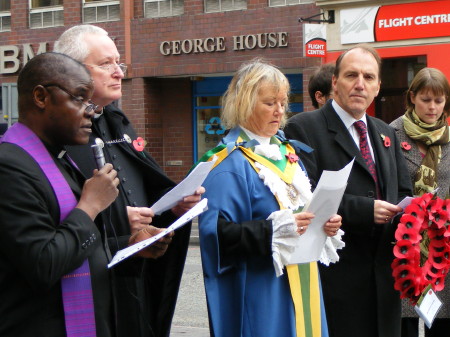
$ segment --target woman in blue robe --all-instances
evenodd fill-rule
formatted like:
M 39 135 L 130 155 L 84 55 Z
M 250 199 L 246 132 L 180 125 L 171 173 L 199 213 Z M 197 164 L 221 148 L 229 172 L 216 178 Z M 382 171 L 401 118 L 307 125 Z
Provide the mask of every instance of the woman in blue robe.
M 208 198 L 208 210 L 200 216 L 199 225 L 201 251 L 211 336 L 220 337 L 291 337 L 327 337 L 328 333 L 316 262 L 299 265 L 289 265 L 288 261 L 300 235 L 305 233 L 315 214 L 300 211 L 311 198 L 311 186 L 294 148 L 279 129 L 283 126 L 288 105 L 289 83 L 285 76 L 275 67 L 261 60 L 254 60 L 240 68 L 232 80 L 223 100 L 222 123 L 227 129 L 231 129 L 220 145 L 205 155 L 203 160 L 211 160 L 215 154 L 218 158 L 204 185 L 206 192 L 204 197 Z M 340 246 L 341 227 L 341 217 L 335 214 L 324 226 L 325 233 L 335 240 L 333 247 Z M 307 146 L 296 142 L 298 150 L 312 151 Z

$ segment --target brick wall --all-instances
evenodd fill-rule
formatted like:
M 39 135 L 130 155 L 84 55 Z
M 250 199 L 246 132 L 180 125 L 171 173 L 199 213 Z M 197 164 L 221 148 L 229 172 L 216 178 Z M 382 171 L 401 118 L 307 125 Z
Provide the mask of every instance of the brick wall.
M 133 69 L 135 76 L 160 76 L 223 73 L 234 72 L 241 63 L 252 58 L 263 56 L 282 68 L 295 69 L 301 69 L 318 63 L 317 59 L 303 58 L 303 28 L 297 19 L 319 13 L 314 4 L 309 4 L 267 8 L 268 0 L 249 0 L 247 10 L 234 11 L 215 13 L 203 13 L 203 0 L 185 0 L 185 14 L 177 17 L 144 19 L 142 9 L 135 6 L 135 19 L 132 23 Z M 159 51 L 161 41 L 167 41 L 197 39 L 203 39 L 209 37 L 225 37 L 226 51 L 220 52 L 174 55 L 164 56 Z M 233 51 L 233 36 L 256 34 L 270 32 L 289 32 L 289 48 L 256 48 L 252 50 Z
M 297 19 L 319 13 L 314 4 L 310 4 L 271 8 L 267 6 L 268 0 L 249 0 L 247 10 L 203 14 L 203 0 L 185 0 L 185 15 L 176 17 L 149 19 L 144 18 L 143 0 L 136 0 L 131 4 L 126 0 L 121 0 L 122 18 L 124 5 L 130 6 L 133 19 L 130 23 L 131 38 L 131 51 L 129 67 L 129 77 L 123 80 L 123 97 L 120 103 L 122 108 L 135 127 L 138 135 L 147 140 L 147 149 L 173 180 L 180 181 L 192 165 L 193 144 L 191 83 L 189 77 L 194 75 L 230 75 L 245 61 L 255 57 L 264 57 L 283 69 L 292 72 L 304 73 L 304 87 L 306 88 L 312 68 L 321 63 L 319 58 L 303 58 L 302 25 Z M 82 22 L 82 0 L 64 0 L 64 27 L 28 29 L 28 1 L 11 1 L 12 23 L 12 32 L 0 32 L 0 46 L 12 45 L 20 46 L 25 43 L 31 43 L 36 53 L 39 42 L 48 42 L 47 51 L 53 50 L 53 43 L 65 29 Z M 202 53 L 164 56 L 160 52 L 160 43 L 164 41 L 195 39 L 203 39 L 209 37 L 224 37 L 226 50 L 221 52 Z M 251 50 L 233 51 L 233 36 L 252 35 L 270 32 L 288 32 L 288 47 L 280 48 L 256 48 Z M 97 24 L 107 30 L 116 43 L 120 53 L 124 57 L 126 44 L 125 25 L 123 21 Z M 0 83 L 17 81 L 17 74 L 0 74 Z M 304 100 L 305 111 L 312 109 L 306 90 Z M 168 166 L 167 163 L 174 160 L 183 162 L 181 166 Z
M 161 99 L 164 104 L 161 104 L 161 114 L 163 122 L 164 137 L 164 143 L 163 147 L 165 170 L 170 176 L 177 181 L 182 179 L 193 165 L 192 118 L 191 80 L 184 78 L 180 79 L 166 79 L 162 80 L 162 86 Z M 182 162 L 182 166 L 170 166 L 166 164 L 173 160 Z M 176 97 L 174 92 L 176 87 Z
M 150 78 L 144 79 L 139 78 L 124 81 L 123 89 L 122 108 L 134 126 L 138 135 L 147 141 L 146 148 L 172 179 L 178 182 L 183 178 L 193 164 L 192 155 L 192 116 L 191 81 L 187 78 L 168 79 Z M 167 164 L 171 161 L 182 161 L 182 166 Z

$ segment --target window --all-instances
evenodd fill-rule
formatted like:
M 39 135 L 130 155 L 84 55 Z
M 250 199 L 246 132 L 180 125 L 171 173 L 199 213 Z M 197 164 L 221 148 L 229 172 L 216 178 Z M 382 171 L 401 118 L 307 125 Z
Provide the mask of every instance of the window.
M 96 0 L 83 0 L 83 23 L 90 23 L 110 21 L 116 21 L 120 20 L 120 1 L 116 0 L 114 1 Z
M 220 114 L 221 110 L 221 99 L 231 80 L 231 77 L 207 77 L 203 78 L 199 77 L 199 79 L 193 82 L 193 106 L 194 114 L 193 118 L 194 124 L 194 162 L 200 159 L 206 152 L 215 147 L 225 134 L 225 130 L 221 124 Z M 289 100 L 290 102 L 289 109 L 292 115 L 303 111 L 303 74 L 286 74 L 291 86 L 291 90 Z
M 285 6 L 292 5 L 303 4 L 312 3 L 315 1 L 311 0 L 269 0 L 269 7 Z
M 5 31 L 11 31 L 11 16 L 10 9 L 11 5 L 10 0 L 0 0 L 0 32 Z
M 145 17 L 149 18 L 162 17 L 176 16 L 184 14 L 184 0 L 144 0 L 145 10 Z
M 2 115 L 0 119 L 0 123 L 7 123 L 8 127 L 18 121 L 18 98 L 17 83 L 3 83 L 1 86 L 1 103 L 0 108 Z
M 63 4 L 63 0 L 30 0 L 30 15 L 29 20 L 30 24 L 30 28 L 42 28 L 60 26 L 64 25 Z
M 245 0 L 205 0 L 204 4 L 205 4 L 205 13 L 219 12 L 237 10 L 247 9 L 247 1 Z

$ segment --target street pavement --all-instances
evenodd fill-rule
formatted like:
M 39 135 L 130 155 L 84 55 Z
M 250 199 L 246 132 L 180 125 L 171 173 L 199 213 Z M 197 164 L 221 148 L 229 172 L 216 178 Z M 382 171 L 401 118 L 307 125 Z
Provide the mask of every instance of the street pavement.
M 191 243 L 189 247 L 185 266 L 172 325 L 170 337 L 210 337 L 209 333 L 206 303 L 203 279 L 200 254 L 200 250 L 198 242 L 198 230 L 197 223 L 194 221 L 192 230 Z M 423 325 L 423 321 L 420 321 L 419 328 L 419 337 L 424 337 Z
M 188 251 L 184 272 L 182 278 L 176 307 L 171 330 L 170 337 L 209 337 L 209 333 L 207 311 L 201 263 L 200 252 L 198 241 L 198 228 L 196 222 L 194 222 L 192 231 L 191 242 Z

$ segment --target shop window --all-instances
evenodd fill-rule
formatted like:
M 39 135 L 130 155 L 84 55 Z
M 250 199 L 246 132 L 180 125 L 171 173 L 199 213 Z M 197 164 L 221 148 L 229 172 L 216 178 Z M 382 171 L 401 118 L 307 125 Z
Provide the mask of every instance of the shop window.
M 207 151 L 215 147 L 224 135 L 225 131 L 220 122 L 220 102 L 221 96 L 202 96 L 196 98 L 197 108 L 197 118 L 198 156 L 197 160 Z
M 269 7 L 273 7 L 284 6 L 302 4 L 312 3 L 315 1 L 311 0 L 269 0 Z
M 184 0 L 144 0 L 145 10 L 145 17 L 150 18 L 163 17 L 178 16 L 184 14 Z
M 3 83 L 1 87 L 1 101 L 0 99 L 1 104 L 0 108 L 1 110 L 1 114 L 0 123 L 10 126 L 18 121 L 18 100 L 17 83 Z
M 7 31 L 11 31 L 11 11 L 10 13 L 11 1 L 9 0 L 0 0 L 0 32 Z
M 83 0 L 83 23 L 91 23 L 111 21 L 116 21 L 120 20 L 120 1 L 116 0 L 115 1 L 95 0 Z
M 59 26 L 63 26 L 64 22 L 63 7 L 63 0 L 30 0 L 30 4 L 29 21 L 30 28 L 42 28 Z
M 204 0 L 205 12 L 206 13 L 219 12 L 248 9 L 247 8 L 247 0 Z
M 220 114 L 221 110 L 221 99 L 231 80 L 231 77 L 213 77 L 209 78 L 199 78 L 193 83 L 194 93 L 194 100 L 193 104 L 194 116 L 194 161 L 199 160 L 204 153 L 213 148 L 218 144 L 225 134 L 225 130 L 221 124 Z M 291 86 L 290 104 L 289 109 L 293 114 L 303 111 L 303 76 L 300 74 L 290 74 L 285 76 L 287 77 Z

